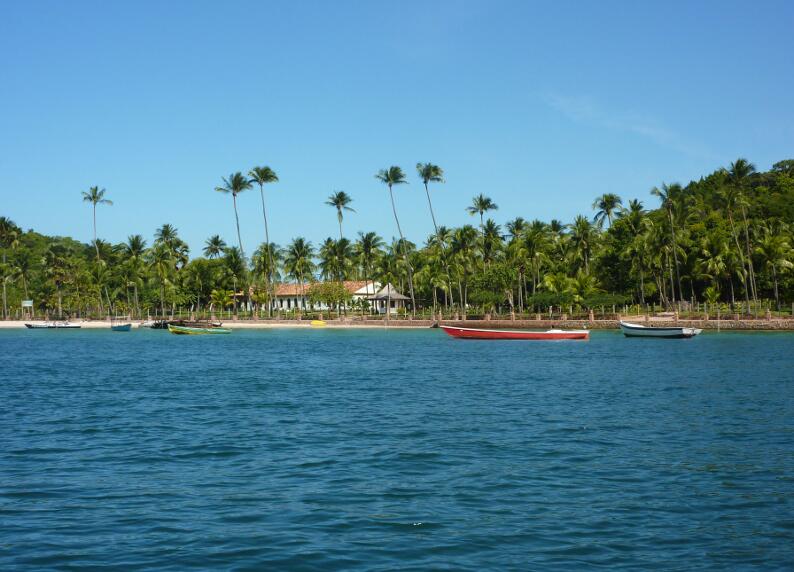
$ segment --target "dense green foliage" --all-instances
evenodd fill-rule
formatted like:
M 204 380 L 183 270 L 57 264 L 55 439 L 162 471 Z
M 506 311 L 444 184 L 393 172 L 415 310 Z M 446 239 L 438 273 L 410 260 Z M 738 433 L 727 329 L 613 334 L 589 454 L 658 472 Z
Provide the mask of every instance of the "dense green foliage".
M 485 215 L 499 207 L 482 193 L 466 209 L 480 224 L 451 228 L 436 225 L 428 184 L 444 183 L 442 168 L 430 163 L 417 164 L 417 173 L 425 188 L 434 228 L 422 249 L 404 238 L 392 199 L 390 203 L 401 239 L 386 245 L 376 233 L 362 233 L 353 241 L 343 237 L 342 221 L 352 199 L 341 190 L 328 199 L 339 224 L 339 239 L 330 237 L 317 247 L 299 236 L 284 248 L 265 242 L 247 260 L 238 229 L 235 247 L 216 235 L 208 238 L 201 256 L 190 259 L 188 247 L 168 223 L 157 230 L 151 243 L 139 235 L 131 235 L 125 243 L 112 245 L 100 239 L 91 244 L 22 230 L 6 217 L 0 217 L 0 246 L 4 317 L 18 315 L 22 299 L 33 299 L 37 314 L 86 315 L 167 313 L 178 307 L 225 309 L 246 304 L 261 311 L 273 295 L 275 282 L 299 282 L 313 298 L 335 304 L 346 298 L 332 287 L 310 287 L 319 279 L 335 282 L 350 279 L 390 282 L 416 299 L 417 308 L 442 307 L 452 311 L 538 311 L 553 306 L 591 308 L 599 305 L 651 302 L 668 306 L 689 302 L 725 302 L 737 307 L 750 301 L 767 300 L 778 306 L 793 302 L 794 160 L 780 161 L 769 172 L 755 172 L 753 165 L 742 159 L 685 186 L 661 184 L 646 199 L 624 200 L 608 193 L 593 201 L 593 216 L 579 214 L 570 224 L 513 218 L 503 228 Z M 266 223 L 264 185 L 279 181 L 274 171 L 258 166 L 245 178 L 240 172 L 230 175 L 217 190 L 231 195 L 236 216 L 239 194 L 258 184 Z M 391 198 L 407 177 L 398 166 L 377 173 Z M 110 204 L 103 189 L 93 188 L 82 196 L 93 207 Z M 658 209 L 645 206 L 659 199 Z

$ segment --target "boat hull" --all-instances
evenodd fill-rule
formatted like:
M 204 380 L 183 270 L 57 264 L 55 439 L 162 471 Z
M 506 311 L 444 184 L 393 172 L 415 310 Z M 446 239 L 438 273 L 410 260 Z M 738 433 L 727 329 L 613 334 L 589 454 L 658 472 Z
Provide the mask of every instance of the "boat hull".
M 701 333 L 702 329 L 683 327 L 652 327 L 623 322 L 619 322 L 621 330 L 626 337 L 644 337 L 653 338 L 682 339 L 691 338 Z
M 224 334 L 230 334 L 231 330 L 227 328 L 215 327 L 204 328 L 172 325 L 169 323 L 168 328 L 169 332 L 180 335 L 202 335 L 207 334 L 211 335 Z
M 121 332 L 126 332 L 131 331 L 132 324 L 131 323 L 128 323 L 124 324 L 112 325 L 111 328 L 112 331 Z
M 440 328 L 447 334 L 455 338 L 468 339 L 515 340 L 585 340 L 589 338 L 589 331 L 585 330 L 559 330 L 537 331 L 503 330 L 499 330 L 468 328 L 441 325 Z
M 48 322 L 46 323 L 37 324 L 33 323 L 25 323 L 26 328 L 31 329 L 80 329 L 81 325 L 77 324 L 65 323 L 52 323 Z

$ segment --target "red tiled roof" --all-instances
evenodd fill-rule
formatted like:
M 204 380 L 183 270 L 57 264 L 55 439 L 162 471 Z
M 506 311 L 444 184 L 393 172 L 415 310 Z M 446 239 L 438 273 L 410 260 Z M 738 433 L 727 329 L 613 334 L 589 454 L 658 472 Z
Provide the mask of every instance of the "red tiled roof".
M 278 284 L 275 289 L 275 296 L 301 296 L 301 284 L 284 283 L 286 284 Z M 304 285 L 304 292 L 307 290 L 309 285 Z
M 275 296 L 289 297 L 290 296 L 301 296 L 301 285 L 296 283 L 283 283 L 276 286 L 275 291 Z M 366 286 L 371 281 L 344 281 L 343 284 L 348 291 L 348 292 L 352 294 Z M 307 283 L 304 287 L 304 293 L 308 292 L 311 285 Z

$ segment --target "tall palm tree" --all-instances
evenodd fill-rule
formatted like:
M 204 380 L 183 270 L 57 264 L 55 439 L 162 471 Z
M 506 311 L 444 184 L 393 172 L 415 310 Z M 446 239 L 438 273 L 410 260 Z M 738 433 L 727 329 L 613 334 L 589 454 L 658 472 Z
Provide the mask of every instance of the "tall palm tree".
M 394 201 L 393 190 L 393 185 L 407 184 L 406 176 L 399 166 L 392 166 L 387 169 L 382 169 L 374 176 L 381 182 L 387 185 L 389 192 L 393 213 L 400 237 L 402 243 L 404 243 L 404 238 L 399 221 Z M 404 250 L 403 255 L 407 266 L 409 285 L 412 307 L 412 314 L 415 313 L 416 306 L 413 283 L 413 275 L 412 266 L 407 254 Z
M 430 195 L 429 192 L 429 182 L 444 183 L 444 173 L 442 168 L 429 162 L 427 163 L 417 163 L 416 167 L 417 172 L 423 183 L 425 188 L 431 217 L 436 235 L 438 234 L 438 226 L 435 218 Z
M 742 215 L 744 227 L 745 243 L 745 250 L 748 276 L 751 292 L 755 302 L 757 299 L 757 291 L 752 258 L 752 252 L 749 231 L 749 225 L 747 215 L 747 202 L 744 192 L 746 185 L 750 178 L 756 171 L 755 165 L 743 158 L 740 158 L 730 164 L 728 171 L 728 180 L 736 191 L 738 195 L 736 202 L 740 208 Z
M 280 181 L 277 175 L 269 166 L 255 167 L 249 171 L 248 176 L 251 177 L 251 182 L 259 184 L 265 231 L 265 243 L 270 246 L 268 223 L 266 213 L 264 194 L 264 185 Z M 272 295 L 272 274 L 267 274 L 267 285 L 268 295 Z M 273 268 L 273 262 L 271 258 L 268 262 L 268 268 Z M 269 304 L 269 315 L 272 315 L 272 304 Z M 268 248 L 268 256 L 270 253 L 270 248 Z
M 598 209 L 594 218 L 594 222 L 598 224 L 599 228 L 603 227 L 604 220 L 606 219 L 611 227 L 615 213 L 619 211 L 622 206 L 622 200 L 618 195 L 611 193 L 606 193 L 595 199 L 592 206 L 593 210 Z
M 444 170 L 439 166 L 429 162 L 425 163 L 417 163 L 416 170 L 424 185 L 431 217 L 433 223 L 435 236 L 440 250 L 441 258 L 447 277 L 447 286 L 451 291 L 451 280 L 450 280 L 448 263 L 445 250 L 445 242 L 439 238 L 439 228 L 436 221 L 429 191 L 429 182 L 440 183 L 444 183 Z
M 498 210 L 498 206 L 493 202 L 491 198 L 487 197 L 482 194 L 480 194 L 473 198 L 471 206 L 466 209 L 469 214 L 473 216 L 479 213 L 480 221 L 480 227 L 484 238 L 484 222 L 483 217 L 486 212 L 493 210 Z
M 672 250 L 675 267 L 676 279 L 678 290 L 679 300 L 682 296 L 679 264 L 677 254 L 678 248 L 675 231 L 674 211 L 678 199 L 683 191 L 681 185 L 677 183 L 669 185 L 662 183 L 661 188 L 655 187 L 651 189 L 651 194 L 660 198 L 663 209 L 667 212 L 669 220 L 672 244 Z M 674 290 L 672 293 L 672 302 L 676 302 L 676 294 Z
M 96 248 L 97 259 L 101 258 L 100 257 L 99 249 L 97 243 L 96 218 L 96 208 L 98 204 L 105 204 L 111 207 L 113 203 L 108 199 L 105 198 L 106 189 L 99 189 L 97 185 L 89 188 L 89 192 L 82 192 L 83 201 L 91 203 L 93 211 L 93 234 L 94 244 Z
M 216 258 L 222 255 L 227 246 L 224 240 L 217 234 L 208 238 L 205 242 L 205 246 L 203 252 L 206 257 L 210 259 Z
M 215 187 L 215 191 L 232 195 L 238 239 L 238 244 L 242 258 L 245 259 L 244 251 L 241 238 L 238 214 L 236 200 L 237 196 L 242 192 L 251 188 L 253 183 L 243 176 L 241 172 L 237 172 L 232 174 L 227 178 L 223 178 L 223 186 Z
M 356 211 L 349 206 L 353 199 L 343 191 L 337 191 L 328 198 L 325 204 L 334 207 L 337 212 L 337 216 L 339 227 L 340 240 L 343 238 L 342 228 L 343 216 L 343 211 L 354 212 Z

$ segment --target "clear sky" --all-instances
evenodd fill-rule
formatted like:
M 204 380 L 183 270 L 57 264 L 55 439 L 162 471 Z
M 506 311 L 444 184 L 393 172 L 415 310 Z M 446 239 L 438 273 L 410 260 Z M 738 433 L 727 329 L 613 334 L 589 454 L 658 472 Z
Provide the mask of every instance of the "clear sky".
M 575 2 L 485 1 L 150 2 L 62 1 L 3 2 L 0 12 L 0 212 L 24 228 L 91 240 L 90 208 L 79 195 L 93 185 L 103 186 L 116 205 L 99 209 L 99 236 L 115 243 L 136 232 L 150 238 L 158 225 L 172 223 L 195 252 L 212 233 L 236 243 L 231 198 L 212 191 L 229 173 L 269 164 L 282 180 L 268 189 L 272 240 L 283 245 L 300 234 L 316 242 L 337 233 L 335 213 L 323 203 L 333 190 L 346 190 L 358 212 L 346 215 L 345 234 L 375 230 L 388 239 L 396 234 L 386 191 L 373 177 L 378 168 L 401 165 L 412 183 L 397 189 L 397 207 L 407 238 L 422 243 L 432 228 L 422 188 L 413 170 L 417 161 L 432 161 L 446 169 L 447 182 L 432 189 L 439 222 L 451 226 L 476 221 L 463 211 L 476 193 L 486 193 L 501 207 L 492 217 L 500 224 L 514 217 L 570 220 L 578 213 L 590 214 L 595 196 L 609 191 L 656 206 L 648 190 L 664 181 L 686 182 L 744 155 L 763 169 L 794 154 L 794 1 Z M 239 198 L 244 246 L 249 253 L 263 238 L 258 189 Z

